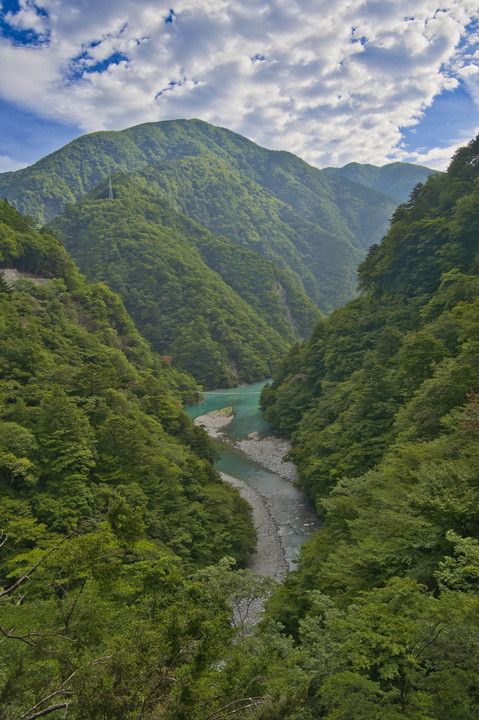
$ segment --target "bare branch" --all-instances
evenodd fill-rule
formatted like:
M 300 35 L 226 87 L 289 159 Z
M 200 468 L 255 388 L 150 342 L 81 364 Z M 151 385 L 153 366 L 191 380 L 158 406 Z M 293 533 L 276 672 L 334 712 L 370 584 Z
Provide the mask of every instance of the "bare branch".
M 0 592 L 0 598 L 4 597 L 12 592 L 25 581 L 29 579 L 33 572 L 38 568 L 41 563 L 55 551 L 66 541 L 75 534 L 76 534 L 79 528 L 75 528 L 74 530 L 64 537 L 54 546 L 31 568 L 20 578 L 10 587 Z
M 17 720 L 32 720 L 32 717 L 40 717 L 37 715 L 27 717 L 31 712 L 36 710 L 41 705 L 48 702 L 56 696 L 61 695 L 71 694 L 74 692 L 71 690 L 64 690 L 65 686 L 74 676 L 82 668 L 78 668 L 67 678 L 64 681 L 57 690 L 52 693 L 36 703 L 35 705 L 31 707 L 22 715 Z M 65 707 L 64 703 L 61 707 Z M 56 706 L 55 709 L 59 709 Z
M 252 709 L 266 702 L 265 697 L 251 697 L 249 698 L 242 698 L 231 702 L 209 715 L 205 720 L 224 720 L 228 717 L 248 709 Z M 243 704 L 238 707 L 241 702 Z
M 68 701 L 63 703 L 59 703 L 39 711 L 36 713 L 27 717 L 26 720 L 35 720 L 52 712 L 56 710 L 64 708 L 67 710 L 70 704 Z
M 43 704 L 48 702 L 58 695 L 69 695 L 74 694 L 75 691 L 70 689 L 64 689 L 65 687 L 76 674 L 90 665 L 95 665 L 99 663 L 110 659 L 113 656 L 109 655 L 97 659 L 77 669 L 66 678 L 57 690 L 39 701 L 22 714 L 17 720 L 33 720 L 57 709 L 64 708 L 68 709 L 69 705 L 72 704 L 71 701 L 54 705 L 39 711 L 33 715 L 29 715 Z
M 70 642 L 75 642 L 75 640 L 71 638 L 59 634 L 53 633 L 43 634 L 34 632 L 28 633 L 24 635 L 16 635 L 8 631 L 0 624 L 0 631 L 6 639 L 16 639 L 21 641 L 45 653 L 50 652 L 45 650 L 37 643 L 33 640 L 30 639 L 34 637 L 40 638 L 51 637 L 55 637 L 66 640 Z
M 34 640 L 31 640 L 31 638 L 39 638 L 54 637 L 68 641 L 73 643 L 75 640 L 66 636 L 60 634 L 54 633 L 46 633 L 44 634 L 35 632 L 31 632 L 24 635 L 16 635 L 8 631 L 0 624 L 0 632 L 8 639 L 16 639 L 21 641 L 44 652 L 48 652 L 41 648 Z
M 16 639 L 22 641 L 32 647 L 39 648 L 38 644 L 33 641 L 29 640 L 31 633 L 23 636 L 16 635 L 9 632 L 0 624 L 0 631 L 4 636 L 5 638 L 10 639 Z
M 69 611 L 67 612 L 66 617 L 62 609 L 62 613 L 65 619 L 65 629 L 68 629 L 68 626 L 76 606 L 81 595 L 82 594 L 87 582 L 87 578 L 85 578 L 82 583 L 77 595 L 72 604 Z

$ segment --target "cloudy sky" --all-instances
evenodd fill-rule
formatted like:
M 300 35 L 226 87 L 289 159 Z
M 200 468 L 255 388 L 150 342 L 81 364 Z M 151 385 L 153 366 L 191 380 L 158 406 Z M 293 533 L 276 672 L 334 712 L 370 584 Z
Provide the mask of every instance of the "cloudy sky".
M 170 0 L 154 0 L 0 0 L 0 171 L 12 170 L 33 162 L 81 134 L 99 129 L 120 129 L 147 121 L 195 117 L 232 129 L 269 148 L 290 150 L 316 166 L 341 165 L 354 160 L 379 164 L 402 159 L 444 169 L 456 147 L 470 140 L 479 130 L 479 0 L 443 0 L 438 9 L 437 0 Z

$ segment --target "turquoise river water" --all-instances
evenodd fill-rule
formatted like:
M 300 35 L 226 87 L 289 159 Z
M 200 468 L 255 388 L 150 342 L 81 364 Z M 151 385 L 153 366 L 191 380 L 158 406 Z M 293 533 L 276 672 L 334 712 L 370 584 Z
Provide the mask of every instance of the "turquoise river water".
M 251 486 L 262 496 L 275 523 L 284 551 L 288 567 L 293 568 L 301 545 L 319 524 L 309 501 L 291 482 L 246 457 L 239 449 L 234 447 L 234 442 L 257 430 L 263 436 L 273 435 L 272 428 L 263 418 L 259 409 L 259 394 L 267 381 L 251 385 L 227 389 L 220 389 L 203 393 L 204 401 L 186 410 L 192 419 L 212 411 L 231 406 L 235 414 L 233 421 L 223 430 L 227 441 L 219 445 L 220 457 L 216 464 L 218 470 L 241 480 Z

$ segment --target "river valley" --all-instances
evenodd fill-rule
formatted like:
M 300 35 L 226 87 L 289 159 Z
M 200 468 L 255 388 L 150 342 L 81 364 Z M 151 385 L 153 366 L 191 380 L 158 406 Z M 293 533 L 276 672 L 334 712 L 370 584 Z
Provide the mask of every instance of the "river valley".
M 196 423 L 202 425 L 217 442 L 220 453 L 216 466 L 226 480 L 240 488 L 241 495 L 252 505 L 254 522 L 258 535 L 257 553 L 251 559 L 250 568 L 255 572 L 281 580 L 287 569 L 294 569 L 300 546 L 318 526 L 319 522 L 308 499 L 294 485 L 295 473 L 294 464 L 281 461 L 288 448 L 287 442 L 274 437 L 272 429 L 261 415 L 258 404 L 260 393 L 265 381 L 248 386 L 205 392 L 203 402 L 186 410 Z

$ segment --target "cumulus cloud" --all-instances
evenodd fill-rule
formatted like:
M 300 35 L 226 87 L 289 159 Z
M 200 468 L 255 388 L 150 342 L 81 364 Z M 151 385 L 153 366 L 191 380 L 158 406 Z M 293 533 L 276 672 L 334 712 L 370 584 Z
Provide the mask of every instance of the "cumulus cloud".
M 479 74 L 478 39 L 471 31 L 471 23 L 479 19 L 479 0 L 445 0 L 440 9 L 433 0 L 310 0 L 179 0 L 175 3 L 99 0 L 21 0 L 19 13 L 8 13 L 3 20 L 18 32 L 31 31 L 34 41 L 18 41 L 18 35 L 0 39 L 0 64 L 10 69 L 0 77 L 0 96 L 44 115 L 75 124 L 87 131 L 98 129 L 117 129 L 142 122 L 180 117 L 198 117 L 241 133 L 270 148 L 291 150 L 317 166 L 341 165 L 352 160 L 381 164 L 408 155 L 401 143 L 401 128 L 414 126 L 439 93 L 454 86 L 461 78 L 479 107 Z M 444 147 L 430 162 L 446 164 Z
M 0 167 L 2 168 L 2 172 L 14 171 L 25 166 L 21 161 L 17 161 L 13 159 L 9 156 L 3 155 L 0 154 Z

